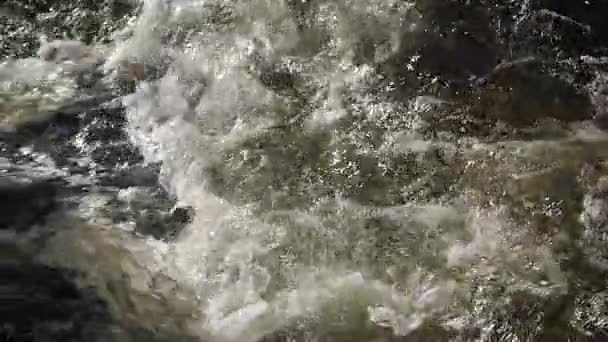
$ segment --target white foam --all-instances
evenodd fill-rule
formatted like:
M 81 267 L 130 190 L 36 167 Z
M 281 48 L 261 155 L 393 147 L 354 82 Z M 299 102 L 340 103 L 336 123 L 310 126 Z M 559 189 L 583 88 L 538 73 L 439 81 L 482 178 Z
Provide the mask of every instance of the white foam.
M 284 97 L 266 88 L 254 75 L 259 71 L 289 57 L 303 71 L 301 91 L 310 94 L 310 108 L 304 109 L 308 127 L 332 135 L 335 124 L 352 113 L 343 103 L 349 95 L 362 107 L 356 114 L 369 119 L 382 119 L 386 111 L 399 112 L 402 108 L 368 98 L 377 73 L 371 66 L 358 67 L 352 63 L 356 44 L 363 38 L 389 41 L 375 53 L 376 62 L 387 58 L 399 47 L 394 33 L 410 23 L 402 23 L 403 13 L 411 8 L 398 1 L 372 3 L 364 0 L 311 4 L 318 12 L 314 19 L 318 32 L 299 32 L 285 1 L 211 1 L 146 1 L 141 17 L 132 27 L 133 36 L 117 44 L 107 66 L 126 60 L 141 60 L 151 64 L 170 63 L 168 70 L 160 79 L 142 82 L 135 93 L 123 99 L 128 111 L 129 133 L 148 161 L 163 162 L 162 176 L 167 188 L 196 210 L 196 218 L 174 242 L 145 248 L 162 250 L 153 269 L 191 290 L 199 301 L 200 318 L 189 325 L 200 336 L 212 335 L 217 341 L 252 341 L 293 324 L 303 317 L 322 324 L 326 307 L 345 305 L 355 310 L 369 311 L 370 318 L 380 325 L 391 327 L 397 335 L 407 335 L 428 319 L 441 319 L 452 304 L 451 322 L 455 315 L 468 313 L 466 307 L 456 305 L 463 290 L 477 283 L 479 275 L 503 274 L 503 284 L 529 284 L 534 275 L 517 259 L 524 255 L 542 264 L 537 273 L 554 272 L 553 282 L 561 284 L 558 271 L 550 264 L 550 254 L 538 252 L 535 246 L 516 244 L 525 239 L 525 232 L 508 227 L 523 234 L 513 240 L 501 217 L 443 205 L 409 205 L 390 208 L 367 207 L 339 199 L 318 199 L 317 205 L 258 216 L 247 206 L 221 197 L 211 189 L 208 167 L 224 163 L 225 153 L 269 132 L 269 128 L 278 124 L 274 111 L 289 110 Z M 423 153 L 434 145 L 412 131 L 396 133 L 393 144 L 386 143 L 398 153 Z M 305 44 L 307 35 L 327 35 L 329 42 L 324 48 Z M 226 9 L 226 24 L 213 24 L 209 19 L 220 8 Z M 468 267 L 457 282 L 450 277 L 450 268 Z M 180 42 L 166 38 L 181 28 L 188 38 Z M 371 223 L 386 220 L 386 227 Z M 392 239 L 380 240 L 387 233 Z M 160 61 L 169 56 L 172 62 Z

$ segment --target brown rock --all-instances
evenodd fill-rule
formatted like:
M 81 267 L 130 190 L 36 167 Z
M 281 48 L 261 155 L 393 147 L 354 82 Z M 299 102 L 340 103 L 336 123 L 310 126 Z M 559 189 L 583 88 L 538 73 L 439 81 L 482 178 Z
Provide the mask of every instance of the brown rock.
M 129 63 L 127 66 L 128 76 L 128 80 L 133 81 L 140 81 L 144 79 L 145 77 L 145 68 L 144 64 L 140 63 Z

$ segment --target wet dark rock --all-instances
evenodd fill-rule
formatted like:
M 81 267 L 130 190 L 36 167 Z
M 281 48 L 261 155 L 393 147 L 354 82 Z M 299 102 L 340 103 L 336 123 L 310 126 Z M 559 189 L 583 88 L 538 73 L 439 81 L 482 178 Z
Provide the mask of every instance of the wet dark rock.
M 289 89 L 294 87 L 295 81 L 295 77 L 291 72 L 284 70 L 280 70 L 271 69 L 267 70 L 263 70 L 260 75 L 260 80 L 264 86 L 272 90 L 276 91 L 280 91 L 284 89 Z
M 127 141 L 127 134 L 125 130 L 126 122 L 122 106 L 108 102 L 105 105 L 93 108 L 83 113 L 83 122 L 82 135 L 85 143 L 93 145 L 97 143 L 103 143 L 122 142 Z
M 476 116 L 505 122 L 513 126 L 526 126 L 544 118 L 552 118 L 565 122 L 570 122 L 591 119 L 595 113 L 591 100 L 587 94 L 564 80 L 544 72 L 542 63 L 533 59 L 528 59 L 500 65 L 494 71 L 484 78 L 483 82 L 474 92 L 472 113 Z
M 122 128 L 123 124 L 119 117 L 114 120 L 109 120 L 102 118 L 96 118 L 83 130 L 85 142 L 90 143 L 97 141 L 103 141 L 105 142 L 125 140 L 127 136 L 126 132 Z
M 136 222 L 135 229 L 140 234 L 152 236 L 157 239 L 161 239 L 169 235 L 173 232 L 173 228 L 170 221 L 168 216 L 158 212 L 154 211 L 145 211 L 138 217 Z
M 117 337 L 112 323 L 112 318 L 104 302 L 91 290 L 78 289 L 74 284 L 70 272 L 33 263 L 13 260 L 4 258 L 0 265 L 0 320 L 0 340 L 5 341 L 107 341 L 115 341 Z
M 143 157 L 138 152 L 137 148 L 127 143 L 115 143 L 96 147 L 91 153 L 91 158 L 97 163 L 107 167 L 113 168 L 121 164 L 128 163 L 136 163 L 143 162 Z
M 80 119 L 79 115 L 100 106 L 105 103 L 117 97 L 110 92 L 106 92 L 92 96 L 86 96 L 68 103 L 56 110 L 32 115 L 30 120 L 25 120 L 18 123 L 10 129 L 5 129 L 1 136 L 2 138 L 25 144 L 29 143 L 39 138 L 44 135 L 50 135 L 68 137 L 76 133 L 80 128 Z
M 151 236 L 157 239 L 169 239 L 176 236 L 185 226 L 185 225 L 191 221 L 193 213 L 191 208 L 177 208 L 171 213 L 165 213 L 154 210 L 146 210 L 142 211 L 136 220 L 136 231 L 141 234 Z
M 435 99 L 433 103 L 424 103 L 428 100 L 421 100 L 419 96 L 414 102 L 412 110 L 428 123 L 420 132 L 424 135 L 426 139 L 433 139 L 443 132 L 448 133 L 454 137 L 463 136 L 468 136 L 487 137 L 493 135 L 500 135 L 501 131 L 496 129 L 496 125 L 488 120 L 470 115 L 469 116 L 465 106 L 463 109 L 462 103 L 441 101 Z
M 467 35 L 462 35 L 453 38 L 447 37 L 444 41 L 436 42 L 425 47 L 421 52 L 421 59 L 418 65 L 421 69 L 453 79 L 460 80 L 465 80 L 471 77 L 478 77 L 492 70 L 498 62 L 498 57 L 496 54 L 495 47 L 478 41 Z
M 399 47 L 399 51 L 378 66 L 380 71 L 387 79 L 394 83 L 395 89 L 393 93 L 397 100 L 402 100 L 414 95 L 427 94 L 449 98 L 466 92 L 471 80 L 490 72 L 499 62 L 501 55 L 501 50 L 496 32 L 496 24 L 492 22 L 493 10 L 485 1 L 470 1 L 466 3 L 450 1 L 418 1 L 415 8 L 419 14 L 415 20 L 422 20 L 413 32 L 403 32 Z
M 602 176 L 584 197 L 582 205 L 583 210 L 580 216 L 580 220 L 584 227 L 583 233 L 581 237 L 583 242 L 586 246 L 585 251 L 591 260 L 598 261 L 603 265 L 608 259 L 608 254 L 605 247 L 608 242 L 608 178 Z
M 112 342 L 121 341 L 148 342 L 199 341 L 196 338 L 159 326 L 154 331 L 117 318 L 111 310 L 107 302 L 99 294 L 96 288 L 80 286 L 76 283 L 77 273 L 70 270 L 48 266 L 34 262 L 30 258 L 15 254 L 7 255 L 6 250 L 13 250 L 10 245 L 0 244 L 2 256 L 0 264 L 0 332 L 0 341 L 15 342 L 63 341 L 68 342 Z
M 13 56 L 20 58 L 33 56 L 40 45 L 39 36 L 43 33 L 51 39 L 58 39 L 70 37 L 88 44 L 95 41 L 105 43 L 111 40 L 111 33 L 123 27 L 130 17 L 137 9 L 137 4 L 131 1 L 115 0 L 81 0 L 68 2 L 53 0 L 7 0 L 2 3 L 3 8 L 12 13 L 11 17 L 0 16 L 0 41 L 0 57 Z
M 593 191 L 585 196 L 583 204 L 584 210 L 581 216 L 582 223 L 591 230 L 601 229 L 604 226 L 608 226 L 608 192 L 604 191 Z
M 595 116 L 594 122 L 597 127 L 603 130 L 608 130 L 608 113 L 602 113 Z
M 176 222 L 183 223 L 190 223 L 193 217 L 194 213 L 194 212 L 193 208 L 189 207 L 179 207 L 174 209 L 171 215 L 172 220 Z
M 110 173 L 100 177 L 98 184 L 106 186 L 112 186 L 120 188 L 137 187 L 154 187 L 158 186 L 158 176 L 159 168 L 150 166 L 133 166 L 122 169 L 112 170 Z
M 39 181 L 23 182 L 7 178 L 0 178 L 0 229 L 6 229 L 12 227 L 19 230 L 26 229 L 35 223 L 42 221 L 46 215 L 52 211 L 56 204 L 57 186 L 52 182 L 43 180 Z
M 511 47 L 514 54 L 519 56 L 526 55 L 532 55 L 550 60 L 558 58 L 572 57 L 590 52 L 591 31 L 589 26 L 578 22 L 568 17 L 545 8 L 538 8 L 532 11 L 529 9 L 520 15 L 517 23 L 514 25 L 515 29 L 512 36 Z
M 603 290 L 592 293 L 584 293 L 577 296 L 574 301 L 575 319 L 575 324 L 581 331 L 581 335 L 585 334 L 584 337 L 573 341 L 584 341 L 597 342 L 604 341 L 606 336 L 608 336 L 608 328 L 605 324 L 603 319 L 608 311 L 608 301 L 606 301 L 606 294 Z
M 66 115 L 59 111 L 50 112 L 37 114 L 35 119 L 22 122 L 18 124 L 11 130 L 6 130 L 3 137 L 6 140 L 11 140 L 16 143 L 23 144 L 27 144 L 37 139 L 51 130 L 55 130 L 60 135 L 66 135 L 70 132 L 74 132 L 74 121 L 77 122 L 77 118 L 72 116 Z
M 112 218 L 112 221 L 117 224 L 126 224 L 130 226 L 135 223 L 134 230 L 139 234 L 145 236 L 151 236 L 158 239 L 169 240 L 176 236 L 187 224 L 191 222 L 194 216 L 194 210 L 190 207 L 176 207 L 176 199 L 157 184 L 142 186 L 126 187 L 115 193 L 115 197 L 106 204 L 103 211 L 107 215 Z M 113 187 L 116 185 L 103 185 L 109 187 Z
M 608 13 L 608 2 L 600 0 L 592 0 L 580 2 L 553 0 L 538 0 L 536 8 L 550 11 L 559 16 L 564 16 L 559 19 L 567 25 L 580 27 L 581 34 L 572 34 L 572 28 L 569 34 L 562 34 L 562 38 L 559 44 L 565 49 L 569 49 L 581 53 L 589 53 L 598 52 L 608 47 L 608 23 L 605 18 Z

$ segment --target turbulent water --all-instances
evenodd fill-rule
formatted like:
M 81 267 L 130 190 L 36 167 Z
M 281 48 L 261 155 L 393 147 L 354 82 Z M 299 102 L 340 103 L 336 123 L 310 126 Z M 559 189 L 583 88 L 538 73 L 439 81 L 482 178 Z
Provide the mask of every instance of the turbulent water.
M 120 326 L 138 326 L 154 334 L 205 341 L 477 341 L 603 340 L 608 332 L 606 229 L 608 216 L 605 185 L 608 136 L 601 128 L 606 103 L 606 45 L 602 20 L 584 16 L 607 8 L 592 1 L 574 8 L 541 1 L 256 0 L 144 1 L 131 17 L 121 16 L 120 29 L 91 44 L 107 58 L 99 73 L 115 81 L 126 62 L 143 64 L 145 79 L 101 107 L 86 102 L 76 106 L 86 129 L 69 133 L 61 122 L 53 133 L 67 137 L 66 151 L 45 143 L 21 143 L 11 151 L 14 165 L 34 164 L 70 184 L 62 193 L 65 205 L 41 223 L 48 235 L 34 258 L 45 264 L 79 271 L 79 287 L 93 287 Z M 0 116 L 5 134 L 22 134 L 17 123 L 34 121 L 82 96 L 105 96 L 108 89 L 57 70 L 57 65 L 32 58 L 6 59 L 0 66 Z M 166 220 L 191 211 L 182 230 Z M 39 236 L 28 232 L 18 243 L 28 245 Z M 136 339 L 112 334 L 107 340 Z M 155 185 L 158 166 L 161 189 Z M 161 220 L 171 227 L 156 228 Z

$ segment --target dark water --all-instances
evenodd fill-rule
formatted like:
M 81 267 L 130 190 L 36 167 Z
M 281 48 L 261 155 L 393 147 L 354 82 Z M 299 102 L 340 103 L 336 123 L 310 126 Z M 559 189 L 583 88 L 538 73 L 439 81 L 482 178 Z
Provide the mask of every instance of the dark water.
M 146 1 L 145 5 L 123 1 L 86 2 L 10 1 L 0 7 L 1 88 L 0 174 L 0 338 L 7 341 L 600 341 L 608 336 L 606 159 L 608 154 L 606 79 L 608 50 L 607 4 L 599 1 L 356 1 L 187 2 Z M 145 82 L 116 77 L 99 81 L 103 71 L 84 68 L 77 81 L 35 58 L 41 34 L 51 39 L 74 39 L 104 50 L 110 71 L 125 60 L 145 65 Z

